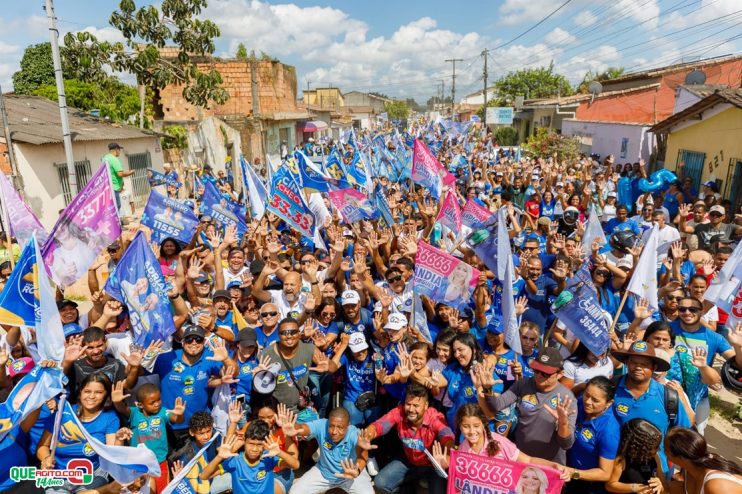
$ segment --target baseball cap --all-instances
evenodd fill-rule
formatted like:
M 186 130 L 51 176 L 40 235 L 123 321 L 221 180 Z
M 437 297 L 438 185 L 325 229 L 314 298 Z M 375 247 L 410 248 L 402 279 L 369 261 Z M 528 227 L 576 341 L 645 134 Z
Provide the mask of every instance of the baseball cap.
M 195 336 L 199 337 L 203 339 L 205 338 L 205 333 L 204 329 L 200 326 L 194 324 L 190 324 L 185 327 L 183 334 L 183 340 L 187 339 L 188 337 Z
M 209 280 L 207 273 L 203 272 L 202 271 L 198 277 L 199 278 L 194 279 L 194 283 L 201 283 L 208 282 Z
M 617 195 L 615 191 L 610 191 L 607 193 L 607 197 L 617 197 Z
M 548 226 L 551 224 L 551 220 L 547 217 L 541 217 L 537 220 L 537 224 Z
M 252 328 L 247 328 L 239 331 L 237 338 L 238 343 L 246 347 L 253 346 L 257 346 L 257 337 L 256 330 Z
M 632 260 L 628 258 L 628 256 L 625 257 L 617 259 L 616 264 L 617 268 L 626 268 L 631 269 L 633 265 L 633 264 Z
M 710 208 L 709 213 L 709 214 L 714 213 L 718 213 L 723 216 L 724 214 L 725 216 L 725 208 L 719 205 L 715 205 Z
M 501 335 L 504 331 L 504 325 L 502 324 L 502 320 L 501 315 L 497 314 L 492 317 L 487 326 L 487 332 L 496 335 Z
M 401 329 L 407 327 L 408 323 L 407 318 L 403 314 L 399 313 L 393 313 L 389 315 L 386 325 L 383 327 L 386 329 L 390 329 L 396 331 Z
M 64 336 L 66 338 L 77 334 L 81 334 L 83 332 L 83 328 L 79 324 L 73 323 L 68 323 L 63 326 Z
M 109 150 L 122 149 L 124 149 L 118 143 L 112 142 L 113 143 L 109 143 L 108 148 Z
M 496 176 L 503 176 L 503 173 L 499 171 L 497 173 L 496 171 Z
M 227 284 L 227 290 L 234 288 L 241 288 L 242 283 L 238 280 L 234 280 Z
M 215 301 L 219 298 L 224 298 L 228 300 L 231 300 L 231 296 L 229 292 L 226 290 L 217 290 L 214 294 L 212 298 L 213 301 Z
M 556 187 L 563 187 L 564 185 L 564 183 L 560 181 L 556 183 Z
M 715 186 L 715 182 L 716 181 L 710 180 L 703 183 L 704 186 L 711 187 Z
M 357 353 L 362 351 L 368 349 L 368 344 L 363 333 L 361 332 L 356 332 L 351 334 L 348 346 L 353 353 Z
M 60 311 L 63 307 L 67 306 L 71 306 L 77 309 L 78 305 L 76 302 L 68 299 L 64 299 L 62 300 L 57 302 L 57 307 Z
M 12 378 L 18 375 L 24 375 L 28 373 L 35 367 L 35 363 L 31 357 L 24 357 L 8 362 L 7 365 L 7 372 L 8 376 Z
M 563 359 L 559 351 L 556 348 L 548 347 L 542 350 L 537 358 L 531 361 L 530 366 L 533 369 L 550 375 L 555 373 L 562 369 Z
M 342 293 L 342 300 L 341 305 L 354 305 L 360 303 L 360 297 L 357 291 L 353 290 L 347 290 Z

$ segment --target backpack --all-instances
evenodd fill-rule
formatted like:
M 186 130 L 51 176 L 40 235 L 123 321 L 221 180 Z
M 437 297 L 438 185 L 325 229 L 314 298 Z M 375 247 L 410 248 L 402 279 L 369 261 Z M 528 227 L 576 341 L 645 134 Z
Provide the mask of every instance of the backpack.
M 678 412 L 679 402 L 679 396 L 678 391 L 663 384 L 664 392 L 664 407 L 670 423 L 675 424 Z M 614 387 L 617 387 L 623 375 L 618 376 L 614 376 L 611 381 Z

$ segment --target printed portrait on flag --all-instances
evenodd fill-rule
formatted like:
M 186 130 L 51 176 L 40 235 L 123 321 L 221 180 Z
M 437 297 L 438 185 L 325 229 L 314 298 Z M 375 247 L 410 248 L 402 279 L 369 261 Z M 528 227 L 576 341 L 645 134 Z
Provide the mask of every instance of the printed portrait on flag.
M 468 301 L 477 285 L 480 272 L 476 269 L 464 262 L 459 260 L 447 253 L 431 246 L 423 241 L 419 241 L 413 281 L 415 290 L 422 294 L 427 296 L 436 301 L 455 307 L 464 307 L 468 305 Z

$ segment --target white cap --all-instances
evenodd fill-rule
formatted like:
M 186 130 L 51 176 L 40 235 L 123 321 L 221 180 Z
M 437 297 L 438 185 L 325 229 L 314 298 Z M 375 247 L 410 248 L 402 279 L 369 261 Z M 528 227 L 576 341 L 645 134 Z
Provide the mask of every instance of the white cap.
M 563 187 L 564 185 L 564 183 L 560 181 L 556 183 L 556 186 L 559 187 Z
M 387 323 L 384 327 L 385 329 L 398 330 L 407 327 L 408 323 L 407 318 L 403 314 L 399 313 L 393 313 L 389 315 Z
M 343 236 L 346 236 L 353 237 L 354 235 L 353 231 L 350 229 L 344 229 L 343 232 Z
M 633 265 L 633 261 L 627 257 L 617 259 L 616 264 L 617 268 L 626 268 L 631 269 Z
M 617 195 L 615 191 L 610 191 L 607 193 L 607 197 L 617 197 Z
M 353 290 L 347 290 L 342 293 L 342 300 L 341 305 L 354 305 L 360 303 L 360 297 L 357 291 Z
M 350 335 L 349 344 L 348 346 L 353 353 L 357 353 L 362 351 L 368 349 L 368 345 L 363 332 L 355 332 Z

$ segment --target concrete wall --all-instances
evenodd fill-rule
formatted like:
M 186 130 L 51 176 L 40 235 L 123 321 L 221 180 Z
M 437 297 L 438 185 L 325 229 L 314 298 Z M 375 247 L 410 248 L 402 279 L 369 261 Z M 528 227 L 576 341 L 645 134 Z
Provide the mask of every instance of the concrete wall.
M 702 99 L 700 96 L 692 92 L 681 86 L 677 88 L 677 92 L 673 114 L 679 113 L 680 112 L 696 103 Z
M 19 173 L 23 178 L 26 201 L 47 229 L 51 229 L 58 217 L 59 211 L 65 207 L 61 184 L 54 163 L 64 163 L 66 159 L 62 143 L 38 145 L 14 143 Z M 164 158 L 156 137 L 144 137 L 135 139 L 120 139 L 116 141 L 125 148 L 121 158 L 124 169 L 129 169 L 125 154 L 134 154 L 149 151 L 154 169 L 162 171 Z M 108 153 L 108 141 L 73 142 L 73 149 L 75 161 L 90 160 L 91 175 L 98 170 L 101 158 Z M 131 178 L 125 178 L 125 190 L 132 191 Z
M 613 154 L 617 162 L 635 162 L 643 158 L 647 163 L 655 144 L 654 135 L 647 131 L 648 127 L 644 126 L 615 123 L 604 123 L 588 122 L 570 119 L 562 121 L 562 134 L 566 136 L 576 136 L 592 138 L 592 144 L 587 152 L 599 154 L 603 157 Z M 621 152 L 624 140 L 627 139 L 625 153 Z

